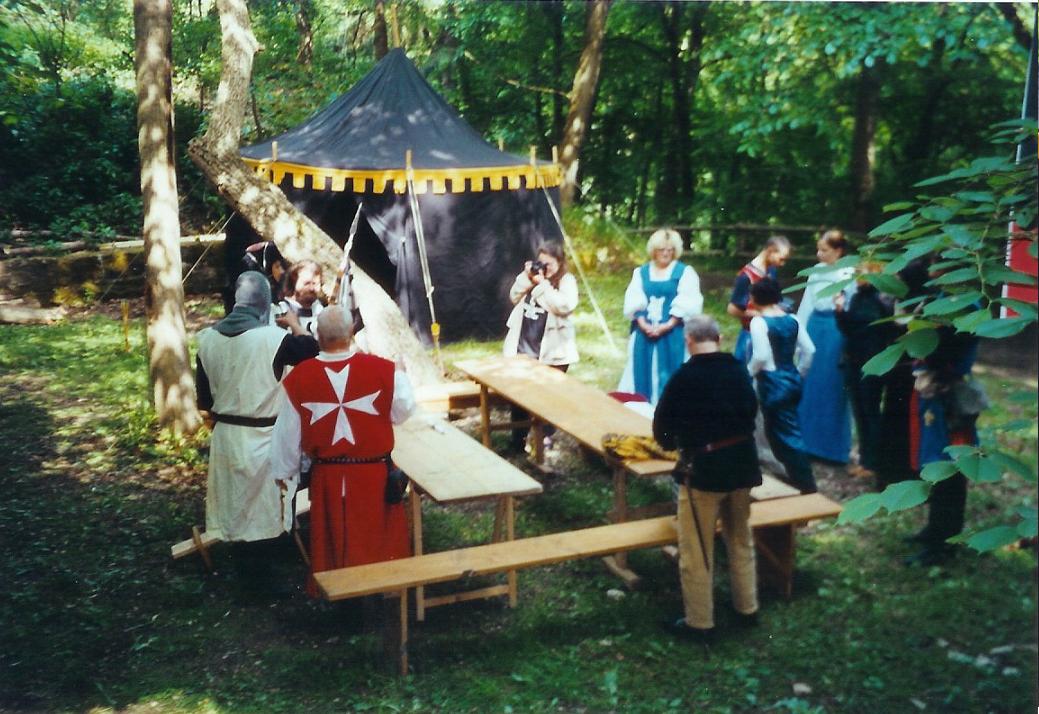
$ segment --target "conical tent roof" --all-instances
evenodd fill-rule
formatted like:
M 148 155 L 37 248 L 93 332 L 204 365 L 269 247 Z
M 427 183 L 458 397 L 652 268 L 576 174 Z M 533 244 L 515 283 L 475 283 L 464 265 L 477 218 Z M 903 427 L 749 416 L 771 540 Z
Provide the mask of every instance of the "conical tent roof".
M 433 322 L 432 300 L 443 340 L 502 334 L 511 309 L 510 286 L 526 260 L 533 258 L 538 244 L 563 237 L 557 220 L 559 165 L 505 153 L 488 144 L 433 90 L 401 50 L 394 50 L 381 60 L 357 85 L 296 127 L 272 139 L 241 149 L 244 161 L 283 190 L 288 199 L 341 245 L 346 241 L 353 216 L 360 206 L 361 215 L 350 258 L 391 294 L 419 337 L 429 344 Z M 228 227 L 230 261 L 259 238 L 243 220 Z M 423 267 L 416 223 L 421 219 L 427 263 Z M 435 292 L 428 294 L 424 284 L 428 274 Z M 409 195 L 409 178 L 415 195 Z
M 471 184 L 488 178 L 491 190 L 520 187 L 520 178 L 526 179 L 525 186 L 534 187 L 535 177 L 530 158 L 506 153 L 489 144 L 430 86 L 401 49 L 392 49 L 358 84 L 299 125 L 278 136 L 242 149 L 241 156 L 260 171 L 270 171 L 276 184 L 287 174 L 292 174 L 295 187 L 304 187 L 303 177 L 311 176 L 313 188 L 320 190 L 331 180 L 331 190 L 348 190 L 344 180 L 374 181 L 373 190 L 378 193 L 392 180 L 395 192 L 402 193 L 407 151 L 411 151 L 417 193 L 426 191 L 425 181 L 433 181 L 433 191 L 439 192 L 445 181 L 452 181 L 451 192 L 485 189 Z M 539 178 L 547 186 L 559 185 L 558 167 L 553 163 L 537 162 Z M 353 190 L 361 193 L 368 188 L 355 182 Z

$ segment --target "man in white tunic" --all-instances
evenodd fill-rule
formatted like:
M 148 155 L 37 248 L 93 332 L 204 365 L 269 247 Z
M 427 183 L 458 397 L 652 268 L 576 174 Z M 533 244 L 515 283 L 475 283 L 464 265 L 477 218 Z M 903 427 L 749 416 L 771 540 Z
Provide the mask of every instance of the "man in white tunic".
M 279 384 L 284 368 L 316 355 L 319 349 L 313 337 L 288 335 L 283 329 L 268 324 L 271 301 L 270 284 L 260 272 L 250 271 L 239 276 L 236 286 L 234 309 L 222 321 L 198 334 L 197 383 L 199 409 L 209 411 L 215 423 L 211 440 L 206 505 L 206 531 L 224 541 L 255 541 L 276 538 L 290 528 L 292 516 L 289 498 L 283 501 L 281 492 L 270 476 L 270 441 L 274 423 L 284 397 Z

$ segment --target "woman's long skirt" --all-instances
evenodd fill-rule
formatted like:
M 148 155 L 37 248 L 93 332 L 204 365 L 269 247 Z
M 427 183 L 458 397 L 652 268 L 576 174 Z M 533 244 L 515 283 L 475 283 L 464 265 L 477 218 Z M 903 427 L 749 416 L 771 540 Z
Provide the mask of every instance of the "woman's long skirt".
M 834 313 L 814 311 L 808 320 L 808 334 L 816 348 L 811 367 L 804 379 L 798 414 L 806 454 L 838 463 L 848 462 L 851 441 L 851 424 L 849 403 L 841 364 L 844 342 L 843 334 L 838 329 Z

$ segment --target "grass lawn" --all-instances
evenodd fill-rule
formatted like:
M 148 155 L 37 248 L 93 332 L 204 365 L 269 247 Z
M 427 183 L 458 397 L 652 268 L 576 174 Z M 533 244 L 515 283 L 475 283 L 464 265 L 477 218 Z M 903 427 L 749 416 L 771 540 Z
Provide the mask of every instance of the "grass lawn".
M 1025 712 L 1036 706 L 1036 559 L 1032 551 L 1006 549 L 984 555 L 964 551 L 945 568 L 905 569 L 899 560 L 911 550 L 899 538 L 918 529 L 925 514 L 919 509 L 848 526 L 823 523 L 801 533 L 793 599 L 762 592 L 762 625 L 750 631 L 728 631 L 710 651 L 674 639 L 660 627 L 682 609 L 676 567 L 656 551 L 637 552 L 631 559 L 647 585 L 627 594 L 596 558 L 521 572 L 519 608 L 488 601 L 437 608 L 411 630 L 412 677 L 400 679 L 359 603 L 313 604 L 300 595 L 277 598 L 242 587 L 225 546 L 214 549 L 218 572 L 207 574 L 198 559 L 171 560 L 168 548 L 204 520 L 205 435 L 179 443 L 156 439 L 149 415 L 142 321 L 137 318 L 127 353 L 115 309 L 108 307 L 50 327 L 0 326 L 0 476 L 6 492 L 0 507 L 0 711 L 267 712 L 401 711 L 724 712 Z M 519 536 L 599 524 L 610 505 L 610 476 L 601 463 L 585 460 L 565 438 L 542 496 L 521 500 L 516 518 Z M 1031 424 L 1030 436 L 1014 444 L 1028 461 L 1035 462 L 1036 383 L 990 368 L 982 375 L 996 406 L 980 423 L 986 439 L 1009 438 L 986 425 L 1014 417 Z M 486 506 L 428 507 L 426 544 L 432 551 L 487 539 L 493 514 Z M 604 388 L 613 388 L 624 359 L 610 349 L 585 301 L 577 318 L 582 359 L 570 374 Z M 967 518 L 972 527 L 989 526 L 1034 497 L 1033 486 L 1008 479 L 971 488 Z M 627 274 L 595 278 L 595 289 L 620 345 L 627 331 L 619 313 Z M 293 550 L 275 556 L 274 571 L 284 583 L 300 583 L 305 572 Z M 447 362 L 498 351 L 499 343 L 468 342 L 447 347 Z M 839 499 L 863 490 L 837 470 L 821 481 L 823 491 Z M 727 623 L 727 578 L 717 578 L 720 627 Z M 212 319 L 211 301 L 192 305 L 195 325 Z M 666 484 L 641 483 L 634 491 L 645 500 L 666 490 Z M 718 290 L 708 296 L 707 311 L 721 315 L 726 297 Z M 730 345 L 738 326 L 726 317 L 722 326 Z M 475 418 L 461 424 L 475 433 Z

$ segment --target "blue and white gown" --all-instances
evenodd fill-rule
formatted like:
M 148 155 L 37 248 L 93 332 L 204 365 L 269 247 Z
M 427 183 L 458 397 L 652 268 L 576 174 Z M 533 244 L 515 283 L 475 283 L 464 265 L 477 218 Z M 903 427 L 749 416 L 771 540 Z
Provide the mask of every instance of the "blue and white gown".
M 632 322 L 627 362 L 617 389 L 622 392 L 638 393 L 655 405 L 670 377 L 688 357 L 685 347 L 682 320 L 702 312 L 703 302 L 698 274 L 692 267 L 675 260 L 661 271 L 651 262 L 636 268 L 625 294 L 623 313 Z M 654 325 L 666 322 L 672 317 L 679 318 L 680 324 L 656 340 L 650 340 L 637 326 L 636 321 L 639 316 Z
M 838 328 L 834 307 L 834 296 L 817 298 L 818 293 L 830 285 L 853 276 L 854 272 L 852 268 L 840 268 L 810 276 L 797 313 L 797 321 L 811 339 L 816 349 L 811 367 L 804 377 L 803 391 L 798 413 L 805 449 L 809 455 L 838 463 L 847 463 L 851 444 L 851 413 L 842 364 L 845 338 Z
M 774 455 L 783 464 L 790 482 L 804 493 L 815 492 L 816 486 L 810 462 L 805 452 L 797 415 L 797 410 L 802 391 L 802 374 L 812 363 L 814 348 L 811 340 L 792 315 L 755 317 L 750 321 L 751 357 L 748 367 L 755 380 L 767 439 Z M 796 351 L 799 365 L 794 363 Z

